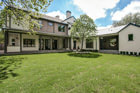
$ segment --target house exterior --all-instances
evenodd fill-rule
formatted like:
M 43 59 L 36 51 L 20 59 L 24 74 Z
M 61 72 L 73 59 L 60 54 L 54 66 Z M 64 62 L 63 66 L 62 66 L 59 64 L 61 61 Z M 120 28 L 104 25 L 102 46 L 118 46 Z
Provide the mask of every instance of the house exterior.
M 137 55 L 135 54 L 139 55 L 140 51 L 140 25 L 136 25 L 136 24 L 129 23 L 129 24 L 121 26 L 111 28 L 100 30 L 98 31 L 97 35 L 99 38 L 99 48 L 100 50 L 98 51 L 103 52 L 118 53 L 122 53 L 123 51 L 123 54 L 133 54 Z
M 68 32 L 68 24 L 64 22 L 61 22 L 64 20 L 59 19 L 59 16 L 55 17 L 56 18 L 45 15 L 43 15 L 43 17 L 39 19 L 40 24 L 42 25 L 39 31 L 38 32 L 37 30 L 35 35 L 30 35 L 27 33 L 31 31 L 28 30 L 28 25 L 27 27 L 23 27 L 19 25 L 13 23 L 13 21 L 11 17 L 8 17 L 9 22 L 8 20 L 6 23 L 6 28 L 2 29 L 5 30 L 5 53 L 18 53 L 34 51 L 34 52 L 36 51 L 53 50 L 70 50 L 71 48 L 70 43 L 71 45 L 71 39 Z M 70 12 L 67 12 L 67 16 L 71 16 L 68 13 Z M 61 28 L 63 29 L 60 29 Z
M 72 26 L 76 19 L 74 16 L 71 16 L 71 12 L 67 10 L 66 15 L 66 19 L 64 20 L 59 19 L 59 16 L 53 17 L 52 17 L 45 15 L 37 21 L 42 25 L 39 31 L 35 31 L 38 32 L 34 35 L 30 35 L 27 33 L 31 31 L 28 30 L 28 25 L 27 27 L 23 27 L 19 25 L 14 24 L 12 18 L 8 17 L 9 21 L 6 22 L 6 27 L 2 30 L 5 30 L 5 45 L 4 52 L 7 53 L 23 53 L 30 52 L 28 53 L 35 52 L 48 52 L 48 51 L 52 52 L 53 50 L 57 50 L 56 52 L 60 50 L 67 51 L 76 50 L 80 48 L 81 47 L 81 43 L 78 38 L 76 39 L 71 38 L 70 35 L 70 30 Z M 96 36 L 93 36 L 94 39 L 90 40 L 86 39 L 84 41 L 83 49 L 88 50 L 90 50 L 102 52 L 115 53 L 140 54 L 140 26 L 135 24 L 130 23 L 130 24 L 125 25 L 117 27 L 107 28 L 109 29 L 104 29 L 96 31 Z

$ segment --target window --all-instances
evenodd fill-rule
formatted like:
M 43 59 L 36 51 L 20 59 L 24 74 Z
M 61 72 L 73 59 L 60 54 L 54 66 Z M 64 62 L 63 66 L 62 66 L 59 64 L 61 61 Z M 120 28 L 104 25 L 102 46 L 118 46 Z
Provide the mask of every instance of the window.
M 42 21 L 40 19 L 38 22 L 41 29 L 43 25 L 42 26 Z
M 24 41 L 24 47 L 35 47 L 35 39 L 24 39 L 23 43 Z
M 58 25 L 58 31 L 61 32 L 65 32 L 65 25 Z
M 15 46 L 15 39 L 12 39 L 11 42 L 12 46 Z
M 93 40 L 91 39 L 86 39 L 86 48 L 93 48 Z
M 133 41 L 133 34 L 128 34 L 128 41 Z
M 53 23 L 51 22 L 47 23 L 50 25 L 48 26 L 53 26 Z

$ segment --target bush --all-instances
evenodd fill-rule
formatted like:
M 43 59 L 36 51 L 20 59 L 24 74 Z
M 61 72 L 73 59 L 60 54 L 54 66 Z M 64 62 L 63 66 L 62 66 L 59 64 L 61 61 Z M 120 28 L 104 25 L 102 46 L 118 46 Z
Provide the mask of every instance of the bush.
M 122 51 L 120 51 L 120 54 L 122 54 Z
M 130 52 L 130 55 L 133 55 L 133 52 Z
M 79 51 L 84 52 L 98 52 L 98 50 L 92 50 L 82 49 Z
M 134 52 L 134 55 L 137 55 L 137 52 Z
M 126 52 L 127 56 L 129 53 L 130 52 Z
M 125 55 L 125 51 L 123 51 L 124 56 Z

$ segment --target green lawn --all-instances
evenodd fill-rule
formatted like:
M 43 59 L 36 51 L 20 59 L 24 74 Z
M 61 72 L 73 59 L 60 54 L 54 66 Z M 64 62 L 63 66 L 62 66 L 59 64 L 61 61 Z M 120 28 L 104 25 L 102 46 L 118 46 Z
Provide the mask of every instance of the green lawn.
M 40 54 L 26 55 L 4 56 L 0 57 L 0 93 L 140 93 L 140 57 L 128 56 L 120 55 L 104 54 L 100 53 L 84 54 L 84 55 L 69 53 L 51 53 L 49 54 Z

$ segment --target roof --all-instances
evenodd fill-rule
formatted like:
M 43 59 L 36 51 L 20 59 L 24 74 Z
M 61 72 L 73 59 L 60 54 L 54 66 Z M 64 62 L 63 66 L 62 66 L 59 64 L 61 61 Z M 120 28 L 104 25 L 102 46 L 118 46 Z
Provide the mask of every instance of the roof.
M 137 26 L 135 27 L 140 27 L 140 25 L 135 24 L 131 23 L 129 23 L 129 24 L 116 27 L 113 27 L 105 29 L 97 30 L 96 35 L 100 36 L 101 35 L 115 34 L 118 33 L 130 25 Z
M 43 19 L 55 22 L 64 24 L 68 24 L 66 23 L 64 23 L 63 20 L 62 20 L 58 18 L 49 16 L 45 14 L 40 13 L 38 13 L 42 15 L 38 17 L 40 17 L 40 19 Z M 24 11 L 28 11 L 26 12 L 31 11 L 34 12 L 32 10 L 24 8 L 13 6 L 9 6 L 11 7 L 23 10 Z
M 122 25 L 124 26 L 113 27 L 105 29 L 97 30 L 97 34 L 96 32 L 97 35 L 102 35 L 113 34 L 117 33 L 127 25 Z
M 45 14 L 44 13 L 41 17 L 41 18 L 52 21 L 60 23 L 67 24 L 63 22 L 64 21 L 58 18 L 52 17 Z
M 40 34 L 45 35 L 52 36 L 65 37 L 69 37 L 71 36 L 58 34 L 56 33 L 52 33 L 40 31 L 36 31 L 35 30 L 36 34 Z M 5 32 L 6 31 L 11 31 L 12 32 L 13 31 L 14 32 L 22 33 L 33 32 L 28 30 L 24 30 L 13 28 L 15 29 L 11 28 L 6 28 Z
M 77 19 L 73 16 L 71 16 L 62 21 L 63 22 L 71 18 L 74 18 L 75 20 Z

